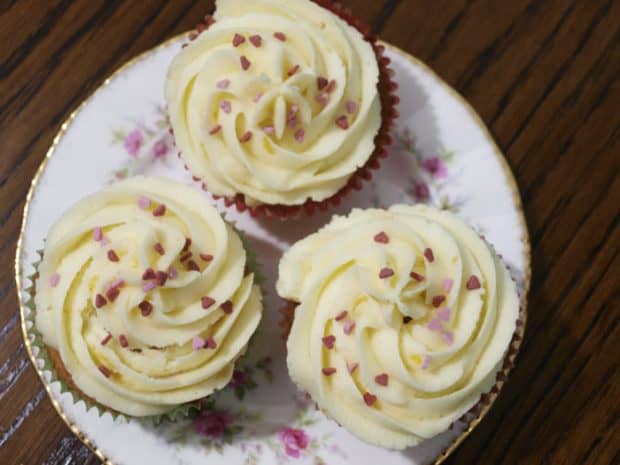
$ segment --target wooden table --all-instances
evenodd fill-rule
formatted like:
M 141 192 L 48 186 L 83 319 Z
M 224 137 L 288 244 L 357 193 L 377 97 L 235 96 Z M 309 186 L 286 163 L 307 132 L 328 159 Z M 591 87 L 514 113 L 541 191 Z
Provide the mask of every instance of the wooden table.
M 449 460 L 448 464 L 620 464 L 620 301 L 619 297 L 620 111 L 620 1 L 608 0 L 347 0 L 381 37 L 423 59 L 469 100 L 489 126 L 516 175 L 522 193 L 533 247 L 533 274 L 527 335 L 514 373 L 489 415 Z M 27 357 L 21 336 L 12 266 L 25 196 L 31 179 L 59 127 L 68 114 L 113 71 L 131 57 L 180 32 L 190 29 L 210 8 L 210 3 L 193 0 L 2 0 L 0 6 L 0 256 L 5 265 L 0 272 L 0 464 L 92 464 L 99 463 L 57 417 Z

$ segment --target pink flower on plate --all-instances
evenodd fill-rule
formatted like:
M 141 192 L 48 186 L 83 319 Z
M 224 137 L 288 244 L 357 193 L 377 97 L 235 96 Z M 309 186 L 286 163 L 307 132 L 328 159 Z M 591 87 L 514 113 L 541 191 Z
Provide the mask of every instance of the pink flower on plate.
M 169 149 L 168 144 L 166 140 L 162 138 L 155 143 L 153 147 L 153 156 L 156 158 L 161 158 L 167 155 Z
M 447 176 L 447 168 L 446 166 L 440 157 L 435 156 L 423 159 L 421 163 L 424 170 L 425 170 L 435 178 L 435 179 L 444 178 Z
M 126 137 L 124 142 L 124 146 L 128 153 L 132 156 L 137 156 L 140 149 L 142 145 L 144 139 L 142 133 L 139 129 L 135 129 L 129 133 Z
M 218 438 L 222 436 L 229 425 L 231 420 L 227 414 L 223 412 L 220 412 L 207 410 L 203 412 L 197 417 L 193 421 L 194 428 L 196 432 L 202 435 L 213 438 Z
M 309 444 L 309 438 L 303 430 L 287 427 L 280 431 L 279 435 L 285 449 L 285 452 L 289 457 L 300 458 L 301 452 L 307 448 Z
M 416 200 L 421 202 L 426 201 L 430 198 L 430 191 L 428 185 L 424 182 L 417 182 L 414 186 L 413 192 L 416 199 Z

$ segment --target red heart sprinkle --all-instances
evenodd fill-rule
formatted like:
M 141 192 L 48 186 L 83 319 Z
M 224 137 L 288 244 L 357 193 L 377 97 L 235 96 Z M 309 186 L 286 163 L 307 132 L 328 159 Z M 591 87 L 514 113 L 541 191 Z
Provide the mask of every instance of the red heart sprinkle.
M 209 131 L 210 136 L 211 135 L 213 135 L 217 133 L 221 130 L 221 125 L 219 124 L 215 126 Z
M 245 42 L 245 37 L 237 33 L 236 33 L 233 38 L 232 43 L 234 47 L 238 47 L 240 45 Z
M 389 385 L 388 384 L 388 375 L 385 373 L 384 373 L 377 375 L 375 378 L 375 382 L 380 385 L 385 386 Z
M 113 288 L 109 288 L 106 292 L 106 296 L 107 298 L 111 303 L 112 301 L 113 303 L 120 293 L 120 290 L 116 287 L 111 287 Z
M 109 332 L 101 341 L 101 345 L 107 345 L 107 344 L 112 338 L 112 336 Z
M 243 143 L 248 142 L 252 137 L 252 132 L 250 131 L 246 131 L 239 139 L 240 142 Z
M 213 260 L 214 256 L 210 254 L 206 254 L 202 253 L 198 255 L 200 256 L 200 258 L 204 261 L 209 262 Z
M 481 288 L 481 284 L 477 276 L 473 275 L 472 274 L 468 280 L 467 280 L 466 284 L 466 288 L 469 290 L 473 290 Z
M 324 367 L 326 368 L 322 368 L 322 373 L 326 376 L 330 376 L 336 373 L 336 368 L 332 367 Z
M 404 317 L 403 318 L 403 324 L 407 324 L 412 321 L 412 318 L 410 316 L 406 316 Z
M 165 251 L 161 243 L 155 243 L 153 247 L 156 252 L 161 255 L 165 255 Z
M 326 92 L 330 93 L 334 90 L 335 90 L 337 84 L 335 79 L 331 79 L 333 80 L 330 80 L 326 88 Z
M 215 302 L 216 301 L 212 298 L 208 296 L 205 296 L 201 298 L 201 305 L 203 309 L 207 309 L 211 307 Z
M 145 300 L 139 303 L 138 307 L 140 308 L 141 314 L 142 316 L 146 317 L 150 315 L 152 313 L 153 307 L 151 303 Z
M 329 335 L 324 337 L 323 336 L 322 341 L 323 345 L 328 349 L 333 349 L 335 342 L 336 339 L 334 335 Z
M 232 301 L 228 300 L 227 300 L 220 305 L 220 308 L 227 314 L 231 314 L 233 311 L 233 305 Z
M 349 125 L 347 117 L 345 115 L 341 115 L 343 116 L 338 117 L 335 122 L 341 129 L 346 130 L 349 128 Z
M 260 35 L 257 34 L 249 36 L 249 41 L 257 48 L 261 46 L 262 42 L 262 38 Z
M 297 64 L 290 68 L 287 74 L 289 77 L 292 76 L 298 72 L 300 68 L 300 66 L 301 65 Z
M 381 269 L 379 273 L 379 278 L 382 279 L 388 278 L 393 276 L 395 274 L 393 269 L 392 271 L 392 269 L 388 267 L 385 267 Z
M 101 373 L 107 378 L 109 378 L 111 374 L 110 370 L 106 367 L 103 365 L 99 365 L 98 368 Z
M 286 36 L 284 33 L 280 32 L 275 32 L 273 35 L 275 38 L 283 42 L 286 41 Z
M 121 346 L 121 347 L 125 348 L 128 347 L 129 344 L 127 339 L 125 335 L 121 334 L 120 336 L 119 334 L 119 342 Z
M 347 314 L 348 314 L 347 310 L 343 310 L 337 315 L 336 315 L 335 319 L 336 321 L 340 321 L 346 318 Z
M 424 255 L 426 259 L 430 262 L 433 262 L 434 260 L 434 256 L 433 252 L 431 248 L 426 248 L 424 251 Z
M 412 271 L 410 274 L 410 277 L 415 280 L 419 282 L 423 281 L 424 280 L 424 276 L 415 272 Z
M 367 392 L 363 394 L 364 402 L 365 402 L 367 406 L 371 406 L 377 401 L 377 397 L 374 395 L 368 392 Z
M 119 257 L 118 256 L 114 250 L 110 250 L 107 252 L 107 256 L 109 260 L 113 262 L 117 262 L 119 261 Z
M 99 294 L 98 293 L 95 297 L 95 304 L 96 308 L 100 308 L 107 304 L 107 301 L 103 295 Z
M 186 265 L 187 270 L 190 271 L 200 271 L 200 269 L 197 263 L 193 260 L 189 260 Z
M 156 276 L 154 270 L 151 268 L 147 268 L 144 272 L 142 276 L 142 280 L 146 280 L 155 279 Z
M 204 346 L 206 348 L 211 349 L 215 349 L 217 346 L 217 344 L 215 340 L 212 336 L 209 336 L 206 340 Z
M 164 204 L 160 204 L 152 211 L 153 216 L 157 217 L 165 215 L 166 210 L 166 206 Z
M 445 296 L 441 295 L 436 295 L 438 296 L 434 296 L 432 300 L 432 305 L 436 308 L 438 308 L 445 300 Z
M 184 253 L 179 257 L 180 262 L 183 262 L 190 258 L 193 255 L 191 251 L 188 251 Z
M 183 252 L 186 252 L 190 247 L 192 243 L 192 239 L 190 238 L 186 238 L 185 241 L 184 245 L 182 249 Z
M 321 76 L 317 77 L 317 87 L 320 91 L 328 85 L 328 81 L 325 77 Z
M 387 234 L 383 231 L 380 232 L 374 236 L 374 241 L 378 243 L 382 243 L 385 244 L 389 243 L 389 238 Z
M 160 286 L 164 286 L 168 278 L 168 273 L 163 271 L 157 271 L 156 274 L 156 280 L 158 285 Z
M 247 70 L 251 66 L 251 62 L 245 56 L 241 56 L 240 59 L 240 63 L 243 70 Z

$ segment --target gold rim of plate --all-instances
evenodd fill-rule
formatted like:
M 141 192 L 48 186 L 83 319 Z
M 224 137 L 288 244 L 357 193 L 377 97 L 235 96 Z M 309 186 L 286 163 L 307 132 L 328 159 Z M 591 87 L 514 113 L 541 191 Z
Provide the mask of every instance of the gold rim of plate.
M 22 334 L 29 357 L 42 383 L 55 410 L 70 430 L 106 465 L 115 465 L 79 427 L 70 420 L 53 394 L 51 388 L 36 360 L 31 341 L 28 335 L 22 285 L 22 273 L 21 260 L 25 227 L 32 198 L 49 160 L 53 155 L 58 145 L 79 113 L 97 94 L 131 66 L 149 57 L 173 43 L 179 41 L 187 36 L 187 32 L 171 38 L 129 60 L 114 72 L 72 112 L 62 124 L 33 178 L 26 198 L 16 252 L 15 263 L 15 276 L 19 305 Z M 504 156 L 498 147 L 485 124 L 470 104 L 427 65 L 412 55 L 391 44 L 381 42 L 389 51 L 402 57 L 431 75 L 438 84 L 463 105 L 469 115 L 477 124 L 499 163 L 508 183 L 512 195 L 513 205 L 517 211 L 523 233 L 521 239 L 524 249 L 524 290 L 521 299 L 520 324 L 516 330 L 517 340 L 513 342 L 513 346 L 518 352 L 525 329 L 527 314 L 527 304 L 531 275 L 531 248 L 527 226 L 519 191 L 515 178 Z M 478 415 L 470 421 L 466 428 L 434 461 L 432 465 L 440 465 L 449 457 L 477 426 L 484 417 L 498 396 L 505 381 L 497 381 L 497 393 L 490 393 L 486 402 L 482 404 Z M 506 376 L 510 370 L 510 367 L 502 370 Z

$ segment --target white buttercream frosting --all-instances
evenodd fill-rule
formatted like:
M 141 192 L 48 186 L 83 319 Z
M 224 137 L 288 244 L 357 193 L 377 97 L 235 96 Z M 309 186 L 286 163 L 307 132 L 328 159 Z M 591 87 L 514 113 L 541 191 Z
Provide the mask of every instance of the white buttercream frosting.
M 357 169 L 365 164 L 374 150 L 374 139 L 381 124 L 381 105 L 377 87 L 379 72 L 376 57 L 371 44 L 355 29 L 331 12 L 308 0 L 218 0 L 213 24 L 180 52 L 170 65 L 165 90 L 169 113 L 176 143 L 190 171 L 205 182 L 212 193 L 229 197 L 244 193 L 247 205 L 262 204 L 299 205 L 310 199 L 320 201 L 333 195 L 344 186 Z
M 206 201 L 202 193 L 183 184 L 160 178 L 136 177 L 112 185 L 80 201 L 63 214 L 48 233 L 36 287 L 36 325 L 46 344 L 58 350 L 62 361 L 77 387 L 88 396 L 119 412 L 139 416 L 164 413 L 177 405 L 204 397 L 225 386 L 231 378 L 235 362 L 245 349 L 260 320 L 262 309 L 261 291 L 254 283 L 254 274 L 245 274 L 246 254 L 239 236 Z
M 282 297 L 299 302 L 287 343 L 289 372 L 293 380 L 310 395 L 327 414 L 365 441 L 390 448 L 404 448 L 441 433 L 479 401 L 480 395 L 492 389 L 510 343 L 518 317 L 519 301 L 515 285 L 506 268 L 483 239 L 454 214 L 425 206 L 396 205 L 388 210 L 354 210 L 348 217 L 335 217 L 329 225 L 292 246 L 280 262 L 277 290 Z

